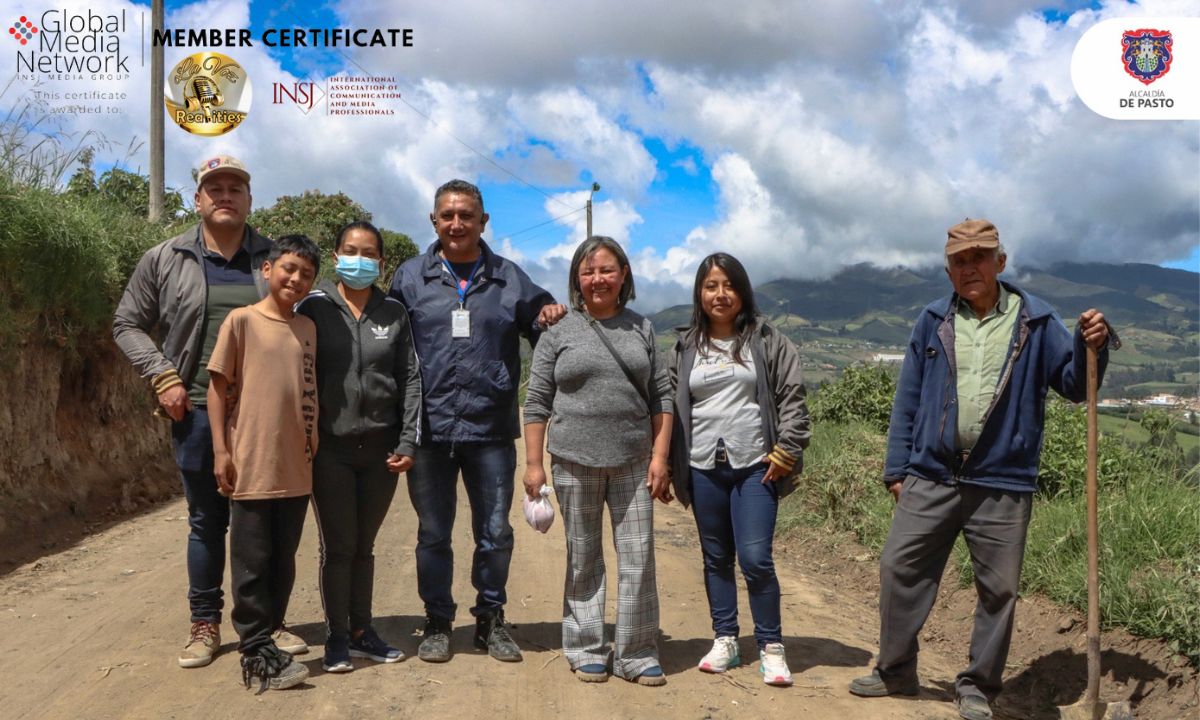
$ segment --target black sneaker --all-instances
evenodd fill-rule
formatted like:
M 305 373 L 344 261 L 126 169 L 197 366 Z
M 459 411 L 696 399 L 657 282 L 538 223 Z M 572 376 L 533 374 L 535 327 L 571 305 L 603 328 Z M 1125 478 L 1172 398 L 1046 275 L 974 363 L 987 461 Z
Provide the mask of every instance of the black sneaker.
M 243 682 L 246 688 L 250 688 L 252 679 L 258 678 L 260 687 L 256 694 L 261 694 L 268 689 L 286 689 L 302 683 L 308 676 L 308 668 L 294 661 L 291 654 L 281 650 L 271 644 L 262 647 L 255 652 L 243 655 L 241 661 Z
M 506 662 L 518 662 L 522 660 L 522 653 L 510 634 L 501 609 L 492 613 L 480 614 L 477 619 L 474 641 L 475 646 L 480 649 L 487 649 L 490 656 L 498 660 Z
M 418 658 L 427 662 L 446 662 L 451 658 L 450 643 L 451 624 L 449 620 L 427 614 L 426 624 L 423 633 L 423 639 L 418 648 Z
M 366 658 L 381 663 L 391 663 L 398 662 L 404 659 L 404 653 L 399 649 L 389 646 L 376 632 L 372 627 L 367 627 L 356 637 L 352 637 L 349 643 L 349 654 L 353 657 Z

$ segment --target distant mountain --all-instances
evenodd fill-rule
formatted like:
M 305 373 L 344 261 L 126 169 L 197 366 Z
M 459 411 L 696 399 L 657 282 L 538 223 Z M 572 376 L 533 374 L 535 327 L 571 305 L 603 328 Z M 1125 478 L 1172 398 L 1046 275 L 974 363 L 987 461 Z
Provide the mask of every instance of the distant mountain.
M 1052 303 L 1071 329 L 1077 316 L 1090 306 L 1102 310 L 1129 345 L 1129 351 L 1112 358 L 1116 365 L 1179 364 L 1178 371 L 1193 371 L 1200 353 L 1200 273 L 1145 264 L 1061 263 L 1046 269 L 1010 268 L 1000 277 Z M 847 357 L 870 357 L 870 351 L 905 344 L 919 311 L 928 303 L 952 291 L 943 267 L 921 269 L 883 268 L 863 264 L 847 267 L 829 279 L 818 281 L 779 279 L 756 287 L 756 299 L 761 311 L 802 345 L 808 345 L 818 356 L 823 348 L 836 355 L 817 359 L 840 367 Z M 691 305 L 679 305 L 663 310 L 651 318 L 661 332 L 690 321 Z M 857 347 L 856 353 L 835 353 L 839 347 Z

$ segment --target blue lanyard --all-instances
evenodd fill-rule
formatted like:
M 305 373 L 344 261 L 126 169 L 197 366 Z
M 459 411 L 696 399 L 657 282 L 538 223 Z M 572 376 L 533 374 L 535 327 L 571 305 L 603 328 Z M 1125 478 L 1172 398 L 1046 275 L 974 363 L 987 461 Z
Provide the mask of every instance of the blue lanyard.
M 455 272 L 449 261 L 443 258 L 443 265 L 455 280 L 455 286 L 459 300 L 460 308 L 465 305 L 465 297 L 473 283 L 475 272 L 479 265 L 482 259 L 482 254 L 476 260 L 469 272 L 465 286 Z

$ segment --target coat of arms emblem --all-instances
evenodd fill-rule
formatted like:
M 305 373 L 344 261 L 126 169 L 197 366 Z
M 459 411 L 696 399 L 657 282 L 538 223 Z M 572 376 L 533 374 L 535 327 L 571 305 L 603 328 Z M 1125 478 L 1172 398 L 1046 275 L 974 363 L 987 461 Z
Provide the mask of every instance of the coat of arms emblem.
M 1124 32 L 1122 38 L 1123 53 L 1122 57 L 1123 65 L 1127 73 L 1144 84 L 1148 85 L 1164 75 L 1169 71 L 1173 56 L 1173 39 L 1170 32 L 1151 29 L 1140 29 Z

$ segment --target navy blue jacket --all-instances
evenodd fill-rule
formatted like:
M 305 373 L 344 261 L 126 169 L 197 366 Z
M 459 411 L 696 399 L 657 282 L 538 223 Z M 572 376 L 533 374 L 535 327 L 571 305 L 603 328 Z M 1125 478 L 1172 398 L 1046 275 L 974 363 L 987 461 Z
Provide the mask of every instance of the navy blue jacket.
M 1004 287 L 1022 297 L 1021 310 L 998 385 L 999 391 L 985 415 L 980 438 L 962 462 L 956 452 L 957 398 L 954 315 L 958 300 L 956 293 L 929 304 L 918 317 L 904 359 L 891 417 L 884 473 L 885 483 L 904 479 L 908 475 L 948 484 L 961 482 L 1020 492 L 1036 491 L 1044 422 L 1046 396 L 1050 387 L 1074 403 L 1086 398 L 1086 349 L 1080 329 L 1072 336 L 1051 306 L 1005 282 Z M 1107 346 L 1098 355 L 1098 377 L 1102 379 L 1108 358 Z
M 481 240 L 482 258 L 465 298 L 465 307 L 470 313 L 470 338 L 452 338 L 451 314 L 458 306 L 457 284 L 438 255 L 440 244 L 437 240 L 422 255 L 409 259 L 397 269 L 388 294 L 407 307 L 421 374 L 424 407 L 421 443 L 510 441 L 521 435 L 516 394 L 520 377 L 519 339 L 522 335 L 534 346 L 542 330 L 535 321 L 543 307 L 556 302 L 548 292 L 535 284 L 516 264 L 496 254 Z

